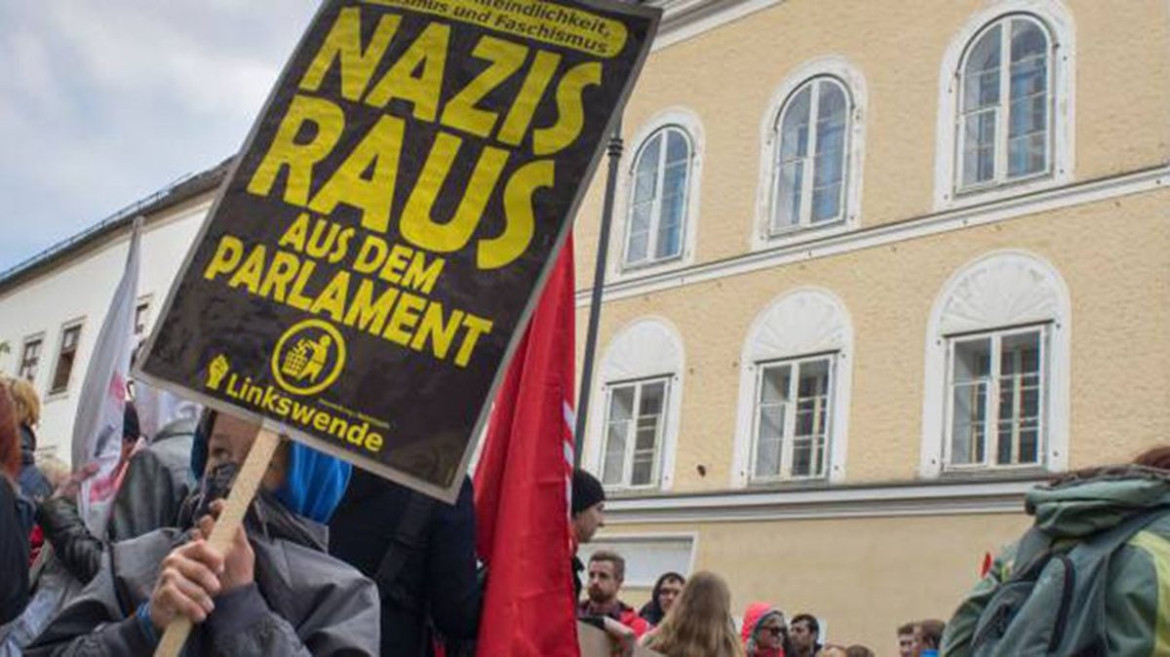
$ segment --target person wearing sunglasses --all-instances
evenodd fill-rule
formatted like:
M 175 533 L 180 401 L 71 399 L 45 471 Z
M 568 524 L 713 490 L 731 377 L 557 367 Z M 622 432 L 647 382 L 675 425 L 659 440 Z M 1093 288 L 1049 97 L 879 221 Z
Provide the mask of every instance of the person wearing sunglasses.
M 785 657 L 788 641 L 788 628 L 784 613 L 765 602 L 756 602 L 749 605 L 745 613 L 741 634 L 744 641 L 747 657 Z

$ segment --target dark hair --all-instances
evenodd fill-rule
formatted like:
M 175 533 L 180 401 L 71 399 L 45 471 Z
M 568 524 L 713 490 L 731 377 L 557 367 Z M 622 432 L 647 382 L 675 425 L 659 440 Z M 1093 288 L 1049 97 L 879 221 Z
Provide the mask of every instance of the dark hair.
M 789 623 L 789 628 L 799 622 L 806 622 L 808 625 L 811 632 L 816 633 L 819 637 L 819 623 L 813 615 L 806 613 L 802 613 L 794 616 Z
M 666 572 L 659 577 L 654 585 L 650 599 L 639 611 L 639 615 L 653 625 L 659 625 L 665 616 L 665 611 L 663 610 L 659 601 L 659 596 L 662 586 L 670 581 L 676 581 L 685 586 L 686 580 L 684 576 L 676 572 Z
M 865 646 L 857 644 L 847 647 L 845 650 L 846 657 L 875 657 L 875 654 L 872 650 Z
M 901 625 L 897 628 L 896 634 L 900 636 L 901 635 L 910 635 L 914 634 L 916 622 L 909 622 Z
M 616 552 L 609 550 L 599 550 L 591 554 L 589 561 L 591 563 L 601 561 L 609 562 L 614 564 L 614 576 L 620 581 L 624 580 L 625 566 L 625 561 L 623 557 Z
M 927 647 L 932 648 L 940 648 L 942 636 L 945 630 L 945 622 L 937 619 L 928 619 L 918 622 L 918 628 Z
M 1170 446 L 1158 446 L 1146 450 L 1134 459 L 1134 464 L 1164 470 L 1170 470 Z

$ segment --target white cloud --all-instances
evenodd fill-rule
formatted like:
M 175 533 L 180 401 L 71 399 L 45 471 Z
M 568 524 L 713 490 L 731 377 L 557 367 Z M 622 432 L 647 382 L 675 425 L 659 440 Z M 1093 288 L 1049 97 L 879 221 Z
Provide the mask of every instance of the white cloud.
M 143 0 L 56 0 L 46 3 L 0 2 L 0 93 L 0 196 L 5 199 L 0 215 L 8 237 L 0 247 L 0 270 L 89 226 L 115 210 L 153 192 L 182 174 L 202 170 L 233 153 L 241 144 L 280 70 L 316 9 L 316 0 L 208 0 L 184 3 Z

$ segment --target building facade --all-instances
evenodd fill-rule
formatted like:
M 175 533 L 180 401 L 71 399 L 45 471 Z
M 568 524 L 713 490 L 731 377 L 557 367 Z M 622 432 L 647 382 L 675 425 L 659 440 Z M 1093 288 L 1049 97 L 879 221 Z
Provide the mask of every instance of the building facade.
M 38 433 L 38 453 L 69 461 L 74 419 L 92 350 L 125 265 L 134 217 L 145 217 L 142 235 L 139 286 L 134 332 L 139 339 L 145 339 L 212 202 L 215 190 L 227 171 L 225 163 L 138 201 L 87 231 L 0 274 L 0 339 L 8 343 L 8 352 L 0 355 L 0 372 L 30 379 L 42 399 L 42 415 Z
M 1170 429 L 1167 270 L 1170 132 L 1167 3 L 1102 3 L 1089 0 L 967 0 L 939 3 L 791 0 L 668 1 L 664 28 L 624 116 L 621 166 L 608 252 L 596 365 L 581 457 L 610 490 L 609 523 L 598 544 L 626 551 L 640 595 L 666 567 L 715 569 L 729 578 L 739 610 L 752 600 L 770 600 L 790 614 L 811 611 L 826 620 L 831 638 L 890 651 L 899 622 L 947 615 L 976 579 L 983 556 L 1018 536 L 1028 522 L 1021 503 L 1024 490 L 1053 473 L 1132 457 Z M 605 189 L 598 175 L 577 221 L 578 332 L 584 337 Z
M 599 339 L 581 459 L 609 488 L 609 524 L 593 547 L 616 547 L 629 557 L 628 597 L 643 600 L 660 571 L 712 569 L 729 578 L 739 610 L 755 599 L 820 616 L 833 641 L 861 642 L 888 653 L 899 622 L 948 615 L 976 577 L 983 556 L 1016 537 L 1029 522 L 1021 503 L 1024 490 L 1056 472 L 1130 458 L 1170 430 L 1169 251 L 1170 165 L 1170 6 L 1153 0 L 956 0 L 929 5 L 903 0 L 659 0 L 667 12 L 658 40 L 624 116 L 614 219 L 609 233 Z M 10 344 L 0 369 L 31 378 L 45 398 L 41 448 L 67 458 L 79 387 L 126 253 L 132 217 L 145 215 L 139 331 L 147 332 L 225 173 L 222 166 L 169 189 L 0 277 L 0 338 Z M 590 188 L 576 223 L 579 352 L 583 352 L 605 188 L 600 174 Z

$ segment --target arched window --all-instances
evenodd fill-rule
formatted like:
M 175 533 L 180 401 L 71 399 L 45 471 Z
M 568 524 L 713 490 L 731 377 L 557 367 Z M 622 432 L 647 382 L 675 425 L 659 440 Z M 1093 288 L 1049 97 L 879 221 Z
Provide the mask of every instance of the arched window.
M 682 395 L 683 349 L 676 330 L 663 320 L 646 318 L 637 321 L 621 330 L 610 343 L 599 366 L 597 398 L 602 404 L 600 416 L 592 414 L 590 427 L 592 470 L 600 475 L 603 485 L 611 489 L 670 488 Z
M 852 325 L 842 304 L 830 293 L 815 288 L 789 292 L 760 313 L 750 331 L 741 356 L 741 375 L 732 485 L 736 487 L 759 483 L 842 478 L 852 365 Z
M 839 79 L 831 76 L 818 76 L 807 81 L 787 99 L 774 129 L 777 134 L 775 151 L 770 232 L 774 234 L 784 231 L 833 223 L 844 219 L 848 169 L 848 141 L 851 104 L 848 92 Z
M 961 64 L 958 127 L 958 190 L 962 192 L 1048 174 L 1051 170 L 1053 95 L 1053 40 L 1043 23 L 1030 15 L 1018 14 L 1004 17 L 986 26 L 969 45 Z
M 657 130 L 643 142 L 636 155 L 631 173 L 630 197 L 623 265 L 628 268 L 675 259 L 682 255 L 693 154 L 694 150 L 690 136 L 680 127 L 672 125 Z
M 1045 261 L 1023 252 L 1000 252 L 984 257 L 956 273 L 936 301 L 929 328 L 924 399 L 922 472 L 929 477 L 941 472 L 1015 468 L 1062 469 L 1067 461 L 1067 441 L 1069 300 L 1067 290 L 1058 273 Z

